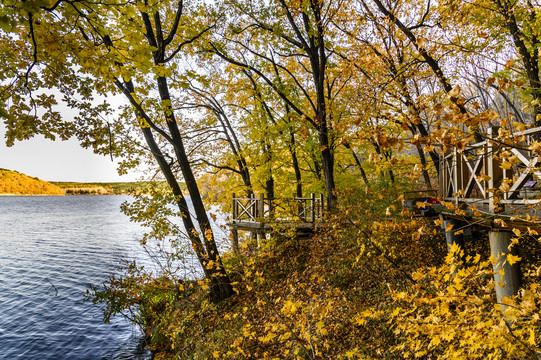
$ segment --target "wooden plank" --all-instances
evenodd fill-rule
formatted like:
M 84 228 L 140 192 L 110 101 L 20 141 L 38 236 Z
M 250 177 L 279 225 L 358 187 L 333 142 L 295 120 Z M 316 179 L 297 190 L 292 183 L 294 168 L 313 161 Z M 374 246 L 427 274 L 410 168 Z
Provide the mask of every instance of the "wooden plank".
M 541 202 L 541 200 L 537 199 L 510 199 L 508 200 L 502 200 L 501 202 L 505 204 L 516 205 L 523 205 L 527 204 L 531 205 L 533 204 L 537 204 Z
M 516 155 L 523 164 L 527 166 L 530 166 L 532 160 L 529 154 L 522 150 L 514 148 L 510 148 L 511 152 Z
M 533 128 L 518 132 L 512 135 L 514 136 L 531 135 L 539 133 L 541 133 L 541 127 L 537 127 Z
M 465 161 L 470 171 L 470 177 L 467 184 L 463 195 L 467 198 L 470 196 L 475 184 L 477 184 L 479 190 L 484 198 L 486 198 L 486 194 L 485 190 L 482 185 L 477 178 L 481 170 L 484 159 L 484 157 L 479 155 L 477 160 L 473 166 L 472 165 L 467 157 L 463 155 Z
M 508 192 L 508 198 L 510 199 L 518 197 L 519 190 L 523 187 L 526 182 L 528 181 L 530 174 L 529 168 L 527 168 L 524 172 L 520 173 L 519 177 L 516 181 L 511 187 Z
M 311 210 L 311 221 L 312 223 L 315 222 L 315 200 L 316 202 L 315 194 L 313 193 L 311 193 L 310 212 Z
M 238 230 L 245 230 L 249 231 L 260 230 L 270 231 L 275 230 L 292 229 L 296 229 L 301 231 L 306 230 L 312 230 L 316 228 L 319 224 L 315 223 L 291 222 L 272 222 L 267 223 L 249 222 L 239 221 L 241 222 L 234 222 L 227 223 L 227 225 Z

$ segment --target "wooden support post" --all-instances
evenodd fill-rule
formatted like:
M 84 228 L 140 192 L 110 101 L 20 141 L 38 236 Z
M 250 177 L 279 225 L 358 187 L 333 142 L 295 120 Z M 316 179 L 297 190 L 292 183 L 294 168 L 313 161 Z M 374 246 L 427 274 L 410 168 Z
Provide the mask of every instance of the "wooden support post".
M 494 177 L 494 170 L 493 153 L 494 149 L 493 144 L 491 140 L 493 135 L 493 128 L 489 127 L 487 130 L 487 148 L 486 146 L 487 151 L 486 155 L 487 167 L 487 174 L 489 178 L 487 186 L 491 191 L 490 196 L 487 192 L 489 199 L 489 214 L 495 214 L 494 193 L 494 184 L 495 186 Z
M 521 285 L 521 278 L 520 267 L 518 263 L 511 265 L 507 262 L 507 256 L 510 254 L 516 254 L 516 248 L 509 249 L 511 242 L 512 233 L 508 231 L 501 231 L 494 229 L 489 232 L 489 236 L 491 255 L 497 261 L 493 264 L 494 278 L 497 302 L 501 304 L 503 297 L 510 297 L 516 295 Z
M 315 194 L 313 193 L 311 193 L 311 201 L 310 206 L 311 218 L 311 222 L 314 223 L 315 221 Z
M 256 238 L 257 240 L 257 247 L 260 248 L 261 246 L 264 233 L 262 232 L 257 232 Z
M 250 196 L 249 206 L 250 220 L 253 221 L 257 221 L 257 199 L 253 193 Z M 254 241 L 255 233 L 251 230 L 249 239 L 251 244 Z
M 231 241 L 233 252 L 238 255 L 239 253 L 239 246 L 238 231 L 236 228 L 232 227 L 231 230 Z
M 251 194 L 250 199 L 250 207 L 249 209 L 251 220 L 255 221 L 257 216 L 257 208 L 256 199 L 254 194 Z
M 438 174 L 438 195 L 445 199 L 446 195 L 443 190 L 446 189 L 445 184 L 446 186 L 445 178 L 447 174 L 447 170 L 445 167 L 445 162 L 444 160 L 445 154 L 440 154 L 439 159 L 439 168 L 440 170 Z
M 450 252 L 452 244 L 457 244 L 463 254 L 461 255 L 455 253 L 452 265 L 456 265 L 454 269 L 451 273 L 453 276 L 457 270 L 459 265 L 458 263 L 463 261 L 464 257 L 465 248 L 463 232 L 457 233 L 462 224 L 462 222 L 456 219 L 450 218 L 446 218 L 443 223 L 445 230 L 445 234 L 447 245 L 448 252 Z M 452 227 L 451 229 L 447 230 L 451 225 Z

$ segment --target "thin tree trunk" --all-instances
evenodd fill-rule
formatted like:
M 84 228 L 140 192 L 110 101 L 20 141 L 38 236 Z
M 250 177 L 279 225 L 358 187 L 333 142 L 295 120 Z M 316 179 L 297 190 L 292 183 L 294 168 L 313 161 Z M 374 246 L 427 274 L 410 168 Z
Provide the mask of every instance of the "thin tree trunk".
M 300 169 L 298 160 L 295 148 L 295 139 L 294 134 L 291 130 L 290 135 L 290 141 L 289 148 L 292 158 L 292 164 L 294 169 L 296 182 L 296 196 L 298 197 L 302 197 L 303 193 L 302 192 L 302 181 Z
M 351 152 L 353 156 L 357 166 L 359 169 L 361 173 L 361 178 L 362 178 L 364 183 L 368 185 L 368 181 L 367 176 L 357 155 L 349 143 L 350 142 L 346 142 L 343 144 L 347 149 L 351 150 Z

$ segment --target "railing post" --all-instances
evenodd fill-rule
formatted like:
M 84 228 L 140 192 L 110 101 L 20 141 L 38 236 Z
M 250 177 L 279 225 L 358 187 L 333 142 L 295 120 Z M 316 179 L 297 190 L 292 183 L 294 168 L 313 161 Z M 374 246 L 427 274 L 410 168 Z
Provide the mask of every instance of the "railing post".
M 458 198 L 458 152 L 456 148 L 453 150 L 452 169 L 452 176 L 453 190 L 455 201 L 455 205 L 458 206 L 459 199 Z
M 296 192 L 295 194 L 294 192 L 293 199 L 293 210 L 297 212 L 294 215 L 299 218 L 300 218 L 302 213 L 302 209 L 301 205 L 297 200 Z
M 233 193 L 232 198 L 232 220 L 234 223 L 237 219 L 238 213 L 238 206 L 237 202 L 236 195 L 237 194 Z
M 489 213 L 493 214 L 504 211 L 503 204 L 497 204 L 494 200 L 496 193 L 495 189 L 498 185 L 498 182 L 501 181 L 502 170 L 496 162 L 494 157 L 494 153 L 495 149 L 492 139 L 494 135 L 494 127 L 489 127 L 487 132 L 488 136 L 487 141 L 487 174 L 489 177 L 488 184 L 488 188 L 493 191 L 489 197 Z
M 311 193 L 311 202 L 310 206 L 311 218 L 311 222 L 314 223 L 315 221 L 315 199 L 316 201 L 315 194 L 313 193 Z
M 322 194 L 319 195 L 320 199 L 319 216 L 320 219 L 323 219 L 324 207 L 324 195 Z
M 491 194 L 489 196 L 489 213 L 494 214 L 495 212 L 494 195 L 495 197 L 494 190 L 494 173 L 493 164 L 494 166 L 493 159 L 493 145 L 492 141 L 493 131 L 492 127 L 487 128 L 487 153 L 486 157 L 487 161 L 487 176 L 489 177 L 488 182 L 488 189 L 491 190 Z
M 257 210 L 257 206 L 256 205 L 257 199 L 256 199 L 254 194 L 251 194 L 250 197 L 250 211 L 249 211 L 251 219 L 250 220 L 256 221 L 257 213 L 256 215 Z
M 445 199 L 446 195 L 443 190 L 446 189 L 445 184 L 445 178 L 447 174 L 447 170 L 445 166 L 445 154 L 443 153 L 444 154 L 440 154 L 439 161 L 439 168 L 440 170 L 438 176 L 438 186 L 439 184 L 438 192 L 441 197 Z
M 261 193 L 258 205 L 258 217 L 260 218 L 260 222 L 263 222 L 264 220 L 264 199 L 265 201 L 264 195 L 265 197 L 264 193 Z

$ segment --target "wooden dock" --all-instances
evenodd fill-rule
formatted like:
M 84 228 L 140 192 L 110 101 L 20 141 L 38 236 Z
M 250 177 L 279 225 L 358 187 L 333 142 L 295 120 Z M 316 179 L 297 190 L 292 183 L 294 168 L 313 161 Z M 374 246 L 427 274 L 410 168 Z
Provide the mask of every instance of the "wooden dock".
M 412 207 L 420 203 L 422 207 L 418 213 L 433 214 L 427 207 L 432 206 L 441 214 L 449 250 L 455 244 L 464 249 L 464 236 L 461 230 L 473 225 L 489 226 L 489 239 L 492 257 L 496 260 L 493 266 L 497 301 L 501 302 L 503 298 L 516 295 L 520 286 L 520 263 L 509 264 L 506 257 L 517 252 L 512 240 L 515 229 L 526 228 L 530 233 L 541 233 L 541 150 L 541 145 L 534 141 L 541 136 L 541 127 L 513 133 L 504 129 L 490 128 L 484 141 L 466 146 L 457 147 L 440 158 L 439 188 L 437 199 L 431 193 L 415 194 L 404 202 Z M 322 224 L 324 207 L 323 196 L 281 198 L 266 198 L 262 194 L 258 197 L 239 198 L 234 195 L 232 201 L 232 218 L 228 224 L 231 228 L 233 248 L 238 252 L 238 230 L 249 231 L 252 237 L 255 233 L 258 241 L 270 232 L 312 232 Z M 455 264 L 462 264 L 461 259 L 457 258 Z

